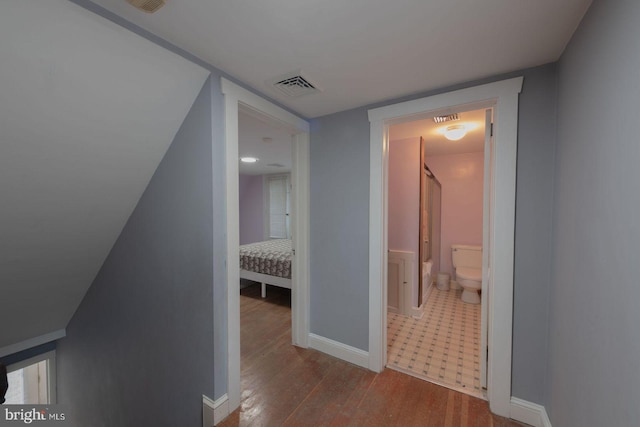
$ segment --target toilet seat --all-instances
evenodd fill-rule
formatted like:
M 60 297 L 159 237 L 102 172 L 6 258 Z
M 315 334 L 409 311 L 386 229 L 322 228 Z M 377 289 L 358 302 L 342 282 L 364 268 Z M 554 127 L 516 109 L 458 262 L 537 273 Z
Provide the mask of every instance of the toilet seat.
M 476 281 L 482 282 L 482 270 L 480 269 L 468 267 L 460 267 L 456 269 L 456 277 L 460 279 Z

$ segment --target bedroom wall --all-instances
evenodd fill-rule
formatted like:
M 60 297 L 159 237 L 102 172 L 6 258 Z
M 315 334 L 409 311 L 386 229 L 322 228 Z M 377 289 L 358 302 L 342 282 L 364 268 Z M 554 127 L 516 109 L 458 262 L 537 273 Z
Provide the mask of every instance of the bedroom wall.
M 239 237 L 241 245 L 265 240 L 264 221 L 264 184 L 262 175 L 249 175 L 239 174 L 239 212 L 240 216 L 239 221 L 240 233 Z
M 212 82 L 208 79 L 109 255 L 67 328 L 67 336 L 57 344 L 58 402 L 67 406 L 73 426 L 202 425 L 202 395 L 214 396 L 213 216 L 212 145 Z
M 441 271 L 451 273 L 453 272 L 451 249 L 451 244 L 463 244 L 482 245 L 483 217 L 483 206 L 484 154 L 480 152 L 451 155 L 429 156 L 424 160 L 442 185 L 441 228 Z
M 550 260 L 551 212 L 555 137 L 556 64 L 542 66 L 351 110 L 322 117 L 312 120 L 311 141 L 311 222 L 310 226 L 311 258 L 311 332 L 362 350 L 368 350 L 368 250 L 369 150 L 370 136 L 367 109 L 517 76 L 524 76 L 523 90 L 520 96 L 517 172 L 514 311 L 512 392 L 514 396 L 534 402 L 542 402 L 544 397 L 545 358 L 548 330 L 547 322 Z
M 640 298 L 638 251 L 640 196 L 636 185 L 640 180 L 640 149 L 637 126 L 638 120 L 640 52 L 636 46 L 640 35 L 640 3 L 635 0 L 595 0 L 565 51 L 559 65 L 558 138 L 554 208 L 553 264 L 550 321 L 549 369 L 547 373 L 547 408 L 553 426 L 633 426 L 640 420 L 640 342 L 638 302 Z
M 413 272 L 412 305 L 418 308 L 418 291 L 419 283 L 418 279 L 420 200 L 420 138 L 408 138 L 399 140 L 393 140 L 389 142 L 388 211 L 388 250 L 409 251 L 415 253 L 415 260 Z

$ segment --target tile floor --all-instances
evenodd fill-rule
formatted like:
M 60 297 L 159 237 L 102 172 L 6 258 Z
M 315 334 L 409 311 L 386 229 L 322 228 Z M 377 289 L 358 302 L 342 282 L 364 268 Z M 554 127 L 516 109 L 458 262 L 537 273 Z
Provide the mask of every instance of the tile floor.
M 480 384 L 480 371 L 479 362 L 480 346 L 481 308 L 480 304 L 466 304 L 460 298 L 461 290 L 449 290 L 445 291 L 434 288 L 429 296 L 424 308 L 424 314 L 421 319 L 388 313 L 387 345 L 388 349 L 388 367 L 422 378 L 477 397 L 485 397 Z

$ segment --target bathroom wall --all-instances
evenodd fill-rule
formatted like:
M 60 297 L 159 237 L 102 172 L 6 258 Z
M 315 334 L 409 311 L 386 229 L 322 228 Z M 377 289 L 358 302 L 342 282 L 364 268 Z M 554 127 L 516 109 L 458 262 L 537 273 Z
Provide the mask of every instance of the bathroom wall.
M 264 194 L 263 175 L 247 175 L 239 174 L 239 209 L 240 245 L 257 242 L 264 240 Z
M 482 152 L 451 155 L 427 156 L 425 161 L 442 186 L 441 262 L 440 271 L 452 273 L 451 244 L 463 244 L 482 245 L 483 184 L 484 164 L 484 156 Z
M 420 170 L 420 137 L 389 141 L 388 206 L 388 250 L 412 251 L 415 255 L 413 274 L 412 306 L 418 307 L 418 289 L 419 285 L 418 276 L 419 224 Z

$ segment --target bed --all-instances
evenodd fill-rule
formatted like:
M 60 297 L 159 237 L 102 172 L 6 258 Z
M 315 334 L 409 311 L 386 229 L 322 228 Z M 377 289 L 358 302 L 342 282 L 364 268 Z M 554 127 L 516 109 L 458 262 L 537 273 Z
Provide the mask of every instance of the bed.
M 240 278 L 255 281 L 261 283 L 261 294 L 264 299 L 266 296 L 266 284 L 272 285 L 289 289 L 292 289 L 291 274 L 291 266 L 292 244 L 290 239 L 275 239 L 240 246 Z

